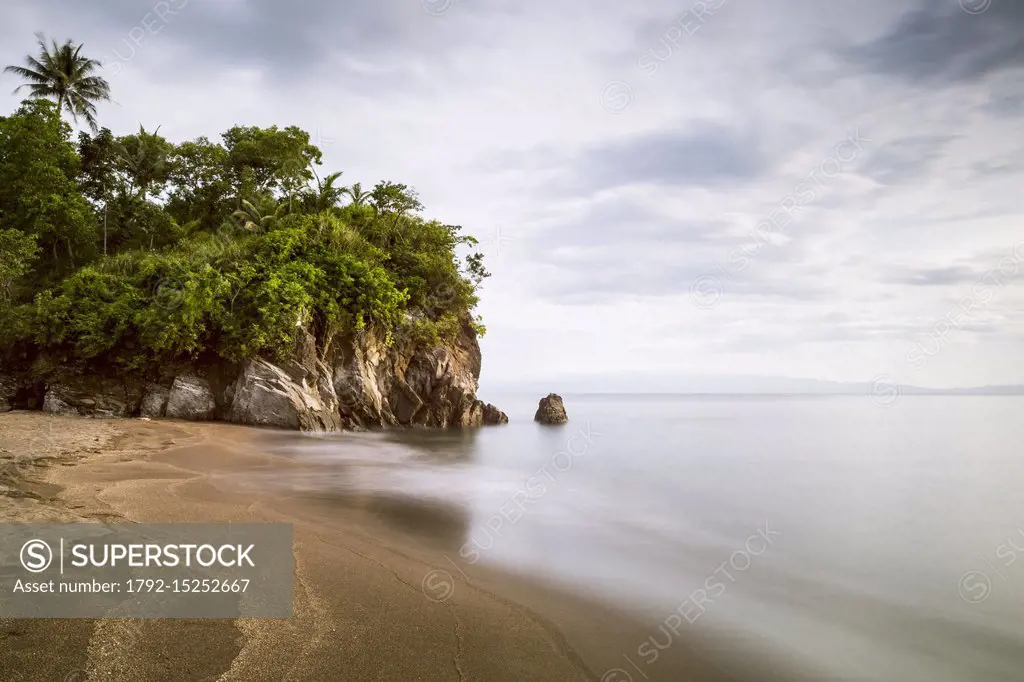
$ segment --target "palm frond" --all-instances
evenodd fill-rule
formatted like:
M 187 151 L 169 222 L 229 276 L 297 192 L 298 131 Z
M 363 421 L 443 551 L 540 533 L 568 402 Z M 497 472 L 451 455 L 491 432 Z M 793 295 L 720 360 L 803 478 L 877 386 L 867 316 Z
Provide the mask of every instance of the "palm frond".
M 50 79 L 43 73 L 37 72 L 25 67 L 13 65 L 5 67 L 4 72 L 8 73 L 12 73 L 21 77 L 29 80 L 37 84 L 46 83 Z M 15 92 L 28 85 L 23 83 Z

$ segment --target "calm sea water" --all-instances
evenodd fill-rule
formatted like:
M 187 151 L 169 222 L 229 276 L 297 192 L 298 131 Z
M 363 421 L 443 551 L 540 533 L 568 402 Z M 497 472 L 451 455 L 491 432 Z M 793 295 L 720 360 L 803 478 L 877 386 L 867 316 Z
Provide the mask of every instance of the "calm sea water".
M 350 434 L 325 439 L 281 441 L 282 453 L 320 464 L 316 473 L 286 484 L 312 494 L 351 491 L 377 496 L 382 511 L 417 533 L 444 543 L 456 568 L 486 563 L 541 576 L 649 618 L 653 637 L 624 649 L 621 672 L 610 670 L 604 682 L 675 679 L 651 660 L 683 630 L 711 643 L 705 654 L 721 660 L 724 680 L 735 654 L 763 656 L 783 679 L 965 681 L 1024 680 L 1024 397 L 907 396 L 885 409 L 865 397 L 565 396 L 565 400 L 571 423 L 557 428 L 532 423 L 537 396 L 486 396 L 508 412 L 511 424 L 477 431 Z M 438 523 L 417 523 L 424 513 L 436 513 Z

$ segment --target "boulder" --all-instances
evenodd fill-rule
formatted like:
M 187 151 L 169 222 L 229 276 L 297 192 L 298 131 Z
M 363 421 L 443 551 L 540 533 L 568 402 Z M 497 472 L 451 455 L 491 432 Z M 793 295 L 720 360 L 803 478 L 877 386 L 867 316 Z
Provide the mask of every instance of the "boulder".
M 216 402 L 214 394 L 207 380 L 193 375 L 182 375 L 176 377 L 169 392 L 165 413 L 166 417 L 194 421 L 211 420 L 216 414 Z
M 151 384 L 146 387 L 146 390 L 140 406 L 140 416 L 148 418 L 160 418 L 165 416 L 170 393 L 169 388 L 156 384 Z
M 244 365 L 241 375 L 234 386 L 232 401 L 226 417 L 230 421 L 243 424 L 310 431 L 334 431 L 340 427 L 339 405 L 328 367 L 318 360 L 313 360 L 313 366 L 306 368 L 309 379 L 296 380 L 293 374 L 264 360 L 251 360 Z
M 543 424 L 561 424 L 568 421 L 562 398 L 558 394 L 551 393 L 540 400 L 539 405 L 534 420 Z
M 78 408 L 64 401 L 62 387 L 47 389 L 44 399 L 42 410 L 47 413 L 63 416 L 78 415 Z

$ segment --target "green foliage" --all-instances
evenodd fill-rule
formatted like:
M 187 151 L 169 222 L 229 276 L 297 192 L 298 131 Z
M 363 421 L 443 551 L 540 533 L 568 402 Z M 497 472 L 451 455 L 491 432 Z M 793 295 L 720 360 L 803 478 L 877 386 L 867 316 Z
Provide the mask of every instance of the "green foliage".
M 110 129 L 104 128 L 92 136 L 85 132 L 79 133 L 78 149 L 80 160 L 80 189 L 85 196 L 92 201 L 100 203 L 107 201 L 115 194 L 115 174 L 117 158 L 117 142 Z
M 173 218 L 159 204 L 134 196 L 120 196 L 104 206 L 104 213 L 101 219 L 107 223 L 107 242 L 111 252 L 136 249 L 152 250 L 175 244 L 182 235 L 182 230 Z
M 231 215 L 235 224 L 244 230 L 257 233 L 263 233 L 269 231 L 283 216 L 287 214 L 291 207 L 290 203 L 279 203 L 269 196 L 265 195 L 258 199 L 256 204 L 246 199 L 241 200 L 242 207 Z
M 328 175 L 322 180 L 317 176 L 315 190 L 305 192 L 303 196 L 303 209 L 309 212 L 319 212 L 328 210 L 336 206 L 347 192 L 346 188 L 334 185 L 343 173 L 336 172 Z
M 313 179 L 311 164 L 321 164 L 321 151 L 314 145 L 310 144 L 309 134 L 293 125 L 281 130 L 274 126 L 266 128 L 236 126 L 224 133 L 223 138 L 228 158 L 228 170 L 236 196 L 248 196 L 266 192 L 275 192 L 292 196 Z
M 420 211 L 423 207 L 414 191 L 409 189 L 406 185 L 389 182 L 379 182 L 370 193 L 371 204 L 380 212 L 391 213 L 397 216 L 403 216 L 410 212 Z
M 458 227 L 419 217 L 423 207 L 415 191 L 400 183 L 378 182 L 369 193 L 358 183 L 341 187 L 339 171 L 321 178 L 314 169 L 323 159 L 306 132 L 294 127 L 233 127 L 218 144 L 204 137 L 176 144 L 144 128 L 120 138 L 107 129 L 80 133 L 75 146 L 55 104 L 34 98 L 0 121 L 0 362 L 110 367 L 122 371 L 151 370 L 164 364 L 199 357 L 236 361 L 259 356 L 273 358 L 290 352 L 301 329 L 312 331 L 323 354 L 336 337 L 375 327 L 388 339 L 449 340 L 466 324 L 483 333 L 479 319 L 472 315 L 481 281 L 488 276 L 479 254 L 460 255 L 476 243 Z M 92 111 L 75 99 L 80 115 Z
M 37 256 L 38 249 L 34 237 L 14 229 L 2 229 L 0 233 L 0 305 L 10 305 L 13 297 L 12 291 L 16 282 L 30 271 L 32 263 Z
M 370 192 L 362 190 L 361 183 L 356 182 L 350 187 L 341 188 L 341 195 L 350 197 L 351 205 L 358 206 L 366 205 L 370 198 Z
M 76 179 L 81 162 L 68 137 L 71 129 L 57 117 L 55 106 L 44 100 L 25 101 L 14 115 L 0 118 L 0 229 L 14 229 L 33 237 L 45 255 L 36 267 L 47 267 L 40 275 L 40 281 L 51 282 L 63 275 L 76 264 L 88 259 L 95 252 L 95 218 L 92 208 L 81 192 Z
M 145 200 L 150 193 L 160 194 L 170 175 L 170 166 L 167 160 L 175 147 L 155 132 L 147 133 L 140 124 L 139 133 L 118 138 L 114 146 L 115 154 L 114 170 L 123 195 L 132 195 Z
M 191 357 L 209 349 L 232 361 L 262 355 L 273 357 L 291 348 L 299 328 L 312 328 L 323 343 L 333 335 L 375 324 L 389 330 L 398 324 L 409 297 L 396 287 L 390 273 L 374 261 L 374 250 L 333 216 L 307 216 L 290 218 L 288 226 L 234 242 L 235 250 L 219 252 L 209 243 L 189 243 L 154 254 L 137 249 L 80 269 L 55 288 L 37 296 L 32 308 L 32 340 L 66 362 L 80 365 L 97 360 L 129 369 L 168 358 Z
M 176 146 L 169 159 L 170 166 L 168 196 L 166 210 L 180 225 L 195 221 L 200 229 L 211 231 L 220 226 L 234 208 L 227 151 L 223 146 L 211 142 L 203 136 L 193 141 L 184 142 Z

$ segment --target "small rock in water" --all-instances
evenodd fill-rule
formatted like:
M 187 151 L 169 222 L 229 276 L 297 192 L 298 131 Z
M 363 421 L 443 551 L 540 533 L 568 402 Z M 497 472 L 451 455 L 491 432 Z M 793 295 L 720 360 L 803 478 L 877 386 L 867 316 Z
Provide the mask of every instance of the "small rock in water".
M 538 422 L 544 424 L 561 424 L 568 421 L 562 398 L 556 394 L 552 393 L 540 400 L 538 408 L 534 418 Z

